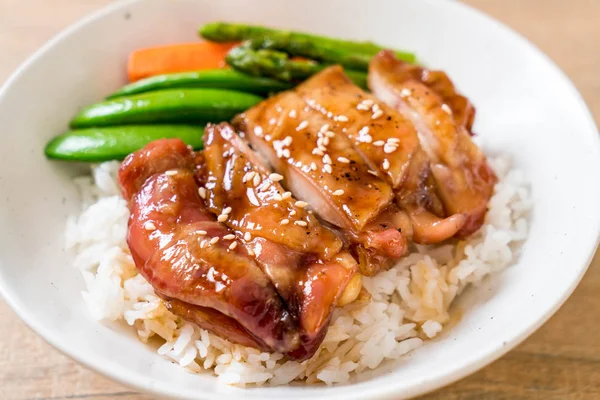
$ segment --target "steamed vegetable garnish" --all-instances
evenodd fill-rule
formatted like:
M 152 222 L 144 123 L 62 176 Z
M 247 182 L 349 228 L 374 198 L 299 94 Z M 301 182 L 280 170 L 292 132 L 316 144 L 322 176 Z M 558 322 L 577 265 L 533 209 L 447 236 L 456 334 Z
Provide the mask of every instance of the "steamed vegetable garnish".
M 225 67 L 224 57 L 228 51 L 239 43 L 217 43 L 204 41 L 197 43 L 176 44 L 142 49 L 134 51 L 129 58 L 127 68 L 129 80 L 133 82 L 146 77 L 162 74 L 209 69 L 221 68 Z
M 107 97 L 107 99 L 112 99 L 124 96 L 165 89 L 215 88 L 213 89 L 226 89 L 265 95 L 285 90 L 290 88 L 291 84 L 268 78 L 259 76 L 252 76 L 230 69 L 214 69 L 208 70 L 187 72 L 158 75 L 143 79 L 125 86 L 116 92 Z
M 275 29 L 259 26 L 214 22 L 200 27 L 199 34 L 206 39 L 217 42 L 224 42 L 254 40 L 262 43 L 262 48 L 271 48 L 284 51 L 292 55 L 300 56 L 333 64 L 337 63 L 353 69 L 362 69 L 366 71 L 370 58 L 385 48 L 370 42 L 360 42 L 331 38 L 319 35 Z M 395 54 L 399 59 L 409 62 L 415 62 L 416 58 L 414 54 L 395 50 Z
M 229 119 L 248 108 L 261 101 L 262 97 L 253 94 L 221 89 L 170 89 L 123 97 L 107 101 L 90 106 L 75 116 L 71 123 L 71 128 L 80 128 L 129 124 L 172 123 L 197 122 L 215 122 Z
M 253 76 L 268 76 L 286 82 L 299 82 L 323 70 L 327 66 L 311 60 L 291 60 L 287 54 L 279 51 L 267 49 L 255 49 L 250 46 L 241 46 L 233 48 L 227 55 L 226 58 L 227 63 L 237 70 L 241 71 Z M 366 88 L 366 73 L 358 71 L 347 70 L 346 73 L 359 87 Z
M 45 149 L 46 156 L 50 158 L 72 161 L 97 162 L 111 160 L 121 160 L 131 153 L 140 149 L 152 141 L 164 138 L 177 138 L 196 149 L 202 149 L 204 128 L 200 126 L 186 125 L 131 125 L 127 126 L 103 127 L 68 131 L 56 137 L 49 142 Z

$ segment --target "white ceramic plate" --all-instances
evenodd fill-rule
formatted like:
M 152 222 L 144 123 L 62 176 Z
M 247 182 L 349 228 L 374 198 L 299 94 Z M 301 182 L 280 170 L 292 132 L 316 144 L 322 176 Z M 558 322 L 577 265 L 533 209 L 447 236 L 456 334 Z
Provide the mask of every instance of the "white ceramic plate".
M 54 346 L 86 365 L 121 382 L 150 392 L 184 398 L 279 398 L 344 399 L 386 397 L 404 398 L 430 391 L 472 373 L 508 351 L 535 330 L 557 310 L 579 282 L 596 248 L 600 224 L 600 147 L 598 133 L 583 100 L 562 72 L 532 45 L 497 22 L 458 3 L 445 1 L 373 0 L 369 1 L 319 0 L 290 1 L 272 0 L 150 0 L 118 3 L 72 26 L 45 46 L 17 71 L 0 93 L 0 124 L 3 133 L 0 148 L 0 288 L 5 298 L 21 318 Z M 70 256 L 62 250 L 65 216 L 78 210 L 78 199 L 70 178 L 79 172 L 73 166 L 45 160 L 42 150 L 48 139 L 64 130 L 71 116 L 82 106 L 97 101 L 124 83 L 126 55 L 135 48 L 196 39 L 197 26 L 212 20 L 246 21 L 305 30 L 349 38 L 369 39 L 397 48 L 415 50 L 423 63 L 446 71 L 478 107 L 476 128 L 490 152 L 509 152 L 531 181 L 535 204 L 530 235 L 518 263 L 493 279 L 494 286 L 470 290 L 462 300 L 465 316 L 449 333 L 419 350 L 387 371 L 355 384 L 335 387 L 314 386 L 238 389 L 220 385 L 212 375 L 190 375 L 160 357 L 120 326 L 102 325 L 91 319 L 81 300 L 82 281 L 79 272 L 69 266 Z

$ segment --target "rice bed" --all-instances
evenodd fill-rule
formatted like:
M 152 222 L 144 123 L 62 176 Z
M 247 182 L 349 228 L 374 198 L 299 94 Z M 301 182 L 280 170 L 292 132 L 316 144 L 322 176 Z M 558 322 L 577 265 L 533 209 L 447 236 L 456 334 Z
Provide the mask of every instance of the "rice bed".
M 289 361 L 282 354 L 264 352 L 228 342 L 170 313 L 145 279 L 137 273 L 125 240 L 129 213 L 126 202 L 121 198 L 116 176 L 119 165 L 116 161 L 92 166 L 92 174 L 74 180 L 81 192 L 82 212 L 68 220 L 66 232 L 66 247 L 75 253 L 74 265 L 82 272 L 86 288 L 81 294 L 93 317 L 98 320 L 122 321 L 135 329 L 140 340 L 146 343 L 151 337 L 163 341 L 157 353 L 193 373 L 212 371 L 223 383 L 241 386 L 249 384 L 281 385 L 297 380 L 313 383 L 323 382 L 329 385 L 346 382 L 362 371 L 376 368 L 387 360 L 396 360 L 438 335 L 449 320 L 449 306 L 467 285 L 480 283 L 483 278 L 512 264 L 520 244 L 527 236 L 527 213 L 530 207 L 529 193 L 521 172 L 510 169 L 510 161 L 503 156 L 488 159 L 500 179 L 490 203 L 485 223 L 480 230 L 465 241 L 437 246 L 417 246 L 418 251 L 405 258 L 395 267 L 363 281 L 372 298 L 368 303 L 335 310 L 328 332 L 320 348 L 312 358 L 303 362 Z

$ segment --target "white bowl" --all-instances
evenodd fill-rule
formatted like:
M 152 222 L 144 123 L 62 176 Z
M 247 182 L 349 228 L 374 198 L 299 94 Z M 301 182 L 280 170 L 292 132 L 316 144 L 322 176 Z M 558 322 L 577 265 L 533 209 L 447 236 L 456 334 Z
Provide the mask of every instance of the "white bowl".
M 583 100 L 563 73 L 545 56 L 525 40 L 497 22 L 459 3 L 429 0 L 326 1 L 234 0 L 152 0 L 118 3 L 72 26 L 41 49 L 14 74 L 0 93 L 0 121 L 3 137 L 0 153 L 0 288 L 6 300 L 24 321 L 57 348 L 86 365 L 114 379 L 146 391 L 183 398 L 277 398 L 346 399 L 384 397 L 405 398 L 436 389 L 483 367 L 522 341 L 552 315 L 578 284 L 597 246 L 600 224 L 600 144 L 597 130 Z M 83 285 L 79 272 L 69 266 L 71 256 L 62 250 L 65 217 L 80 207 L 70 178 L 81 172 L 70 165 L 45 160 L 42 150 L 47 140 L 65 129 L 71 116 L 82 106 L 97 101 L 124 83 L 126 55 L 135 48 L 196 39 L 197 26 L 212 20 L 248 21 L 352 38 L 369 39 L 397 48 L 415 50 L 423 63 L 447 71 L 462 91 L 470 97 L 478 108 L 476 128 L 491 152 L 509 152 L 531 182 L 534 203 L 530 234 L 518 263 L 491 280 L 495 285 L 469 290 L 461 300 L 465 316 L 443 337 L 427 345 L 385 372 L 349 386 L 298 386 L 240 389 L 223 386 L 211 375 L 192 375 L 158 356 L 120 325 L 100 324 L 91 319 L 79 295 Z

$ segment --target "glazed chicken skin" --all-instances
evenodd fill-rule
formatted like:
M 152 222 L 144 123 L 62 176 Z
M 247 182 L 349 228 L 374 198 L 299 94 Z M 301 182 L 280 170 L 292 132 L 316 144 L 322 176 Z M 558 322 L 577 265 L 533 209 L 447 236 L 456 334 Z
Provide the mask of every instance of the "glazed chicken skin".
M 199 189 L 194 177 L 194 155 L 180 139 L 155 141 L 141 150 L 128 156 L 121 166 L 119 178 L 123 194 L 129 202 L 131 213 L 128 226 L 127 242 L 138 270 L 161 296 L 177 300 L 169 307 L 179 315 L 190 319 L 213 332 L 225 334 L 229 331 L 236 333 L 226 337 L 245 344 L 253 344 L 260 348 L 287 353 L 297 349 L 300 343 L 297 326 L 269 279 L 235 237 L 205 206 L 199 194 Z
M 457 93 L 452 83 L 443 72 L 432 71 L 400 61 L 390 51 L 383 51 L 371 61 L 368 74 L 369 86 L 375 95 L 393 108 L 401 113 L 416 127 L 422 147 L 427 152 L 440 196 L 446 210 L 450 214 L 465 214 L 466 220 L 457 237 L 465 237 L 473 233 L 482 225 L 488 201 L 493 193 L 493 189 L 497 179 L 481 151 L 470 139 L 474 113 L 474 109 L 467 99 Z
M 363 91 L 350 81 L 339 66 L 333 66 L 312 77 L 296 89 L 310 107 L 324 114 L 331 120 L 335 130 L 345 133 L 360 154 L 394 189 L 397 203 L 406 213 L 410 222 L 403 224 L 403 234 L 415 242 L 425 244 L 438 243 L 453 236 L 465 224 L 465 217 L 460 213 L 453 213 L 445 219 L 445 210 L 439 199 L 427 156 L 423 150 L 412 122 L 377 98 Z
M 293 91 L 288 91 L 266 100 L 239 116 L 235 122 L 251 145 L 267 159 L 269 164 L 284 177 L 283 184 L 297 197 L 311 206 L 321 219 L 336 227 L 338 233 L 357 256 L 362 273 L 370 276 L 407 253 L 407 239 L 397 230 L 402 226 L 395 216 L 399 211 L 393 203 L 394 194 L 390 186 L 370 169 L 345 135 L 335 135 L 326 117 L 308 107 L 302 98 Z M 378 216 L 386 214 L 385 222 L 381 223 Z
M 331 230 L 323 226 L 312 214 L 307 212 L 304 203 L 296 199 L 279 184 L 283 176 L 270 172 L 260 159 L 236 133 L 228 123 L 206 127 L 202 166 L 197 173 L 209 209 L 233 231 L 254 257 L 284 300 L 292 316 L 299 322 L 301 347 L 291 354 L 294 358 L 303 359 L 315 353 L 324 336 L 333 310 L 351 279 L 360 279 L 360 275 L 356 275 L 356 263 L 350 254 L 340 251 L 343 243 Z M 351 302 L 360 292 L 355 289 L 353 294 L 347 293 Z

